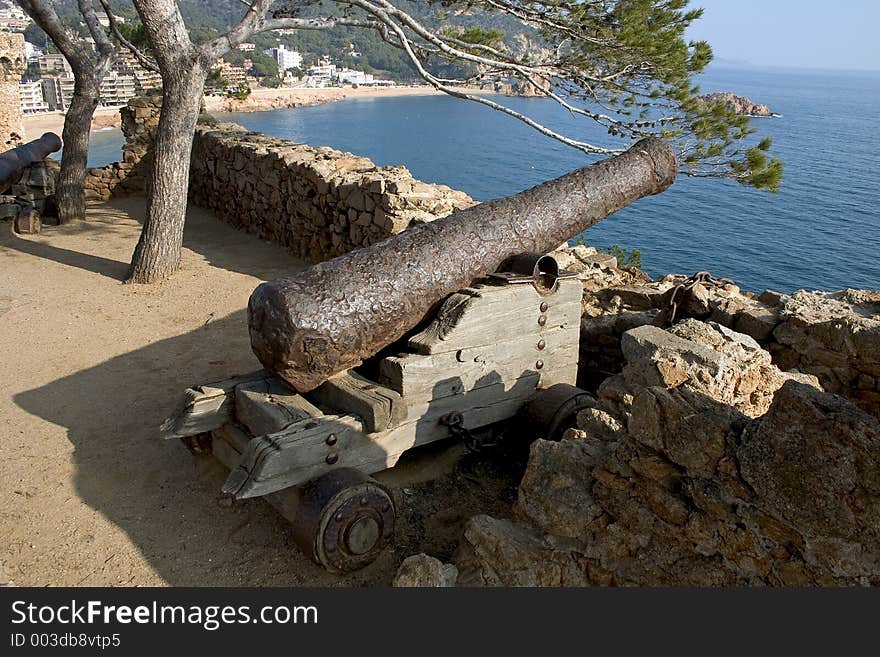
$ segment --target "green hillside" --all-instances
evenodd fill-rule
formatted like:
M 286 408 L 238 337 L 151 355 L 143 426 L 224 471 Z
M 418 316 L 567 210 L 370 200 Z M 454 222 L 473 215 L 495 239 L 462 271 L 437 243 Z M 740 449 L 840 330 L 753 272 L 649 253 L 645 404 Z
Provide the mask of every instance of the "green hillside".
M 403 51 L 384 42 L 377 33 L 371 30 L 341 27 L 330 31 L 303 30 L 285 34 L 269 33 L 257 35 L 251 39 L 261 51 L 280 43 L 303 54 L 305 65 L 310 65 L 323 56 L 329 56 L 337 63 L 401 81 L 415 79 L 415 72 Z M 500 31 L 509 44 L 515 36 L 528 32 L 534 37 L 534 32 L 509 16 L 479 12 L 455 16 L 444 10 L 441 3 L 424 0 L 400 0 L 399 6 L 430 27 L 473 26 Z M 178 4 L 193 38 L 199 41 L 211 38 L 237 22 L 245 10 L 240 0 L 179 0 Z M 300 16 L 343 15 L 343 5 L 322 0 L 317 2 L 300 2 Z M 128 0 L 111 0 L 110 4 L 116 14 L 125 18 L 127 27 L 137 23 L 137 14 Z M 429 62 L 429 68 L 446 76 L 463 76 L 469 71 L 460 65 L 443 62 Z M 58 0 L 58 13 L 71 17 L 78 16 L 77 0 Z M 39 28 L 29 30 L 28 39 L 43 44 Z M 240 53 L 233 52 L 227 58 L 231 61 L 242 60 Z M 351 56 L 351 52 L 360 53 L 359 57 Z M 258 53 L 254 58 L 262 61 Z

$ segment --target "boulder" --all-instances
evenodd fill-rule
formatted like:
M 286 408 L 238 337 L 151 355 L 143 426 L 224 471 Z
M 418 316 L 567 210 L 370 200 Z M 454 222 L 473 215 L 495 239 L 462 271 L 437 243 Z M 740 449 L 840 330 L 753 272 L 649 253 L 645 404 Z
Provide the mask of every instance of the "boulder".
M 467 524 L 455 561 L 460 571 L 459 584 L 494 586 L 574 586 L 597 585 L 680 586 L 839 586 L 880 585 L 880 422 L 844 398 L 819 390 L 815 379 L 780 372 L 754 339 L 717 325 L 688 320 L 668 331 L 646 326 L 626 333 L 624 340 L 628 371 L 607 380 L 600 390 L 601 407 L 579 413 L 577 430 L 570 430 L 561 442 L 535 441 L 520 487 L 514 522 L 478 515 Z
M 393 586 L 398 587 L 454 587 L 458 576 L 458 569 L 453 564 L 445 564 L 433 557 L 422 553 L 408 557 L 402 562 L 393 581 Z

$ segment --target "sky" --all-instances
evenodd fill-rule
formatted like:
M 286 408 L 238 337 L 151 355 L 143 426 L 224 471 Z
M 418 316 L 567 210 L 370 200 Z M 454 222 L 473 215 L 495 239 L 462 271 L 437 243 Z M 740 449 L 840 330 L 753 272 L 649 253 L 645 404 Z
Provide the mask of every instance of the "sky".
M 688 33 L 689 38 L 705 40 L 712 46 L 717 63 L 733 63 L 792 68 L 811 68 L 880 71 L 880 0 L 764 0 L 691 0 L 691 6 L 705 8 L 703 18 L 691 26 Z

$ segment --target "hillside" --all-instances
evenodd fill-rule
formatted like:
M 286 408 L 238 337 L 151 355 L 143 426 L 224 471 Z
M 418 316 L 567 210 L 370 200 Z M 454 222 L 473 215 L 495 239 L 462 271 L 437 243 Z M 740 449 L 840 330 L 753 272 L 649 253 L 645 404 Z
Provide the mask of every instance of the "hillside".
M 255 36 L 252 40 L 261 49 L 273 47 L 279 43 L 301 52 L 307 65 L 326 55 L 341 64 L 401 81 L 415 79 L 415 71 L 402 51 L 384 42 L 376 32 L 370 30 L 343 27 L 329 31 L 292 31 L 284 33 L 268 33 Z M 448 14 L 439 3 L 408 0 L 399 0 L 398 5 L 429 27 L 473 26 L 500 31 L 509 47 L 522 44 L 524 35 L 530 43 L 537 37 L 537 33 L 511 17 L 479 11 L 463 14 Z M 194 40 L 203 40 L 213 37 L 239 20 L 243 12 L 241 0 L 179 0 L 178 4 Z M 328 15 L 333 16 L 343 15 L 344 9 L 338 3 L 321 0 L 313 3 L 304 3 L 299 15 L 306 16 Z M 110 4 L 116 14 L 125 18 L 128 25 L 137 22 L 137 16 L 129 0 L 111 0 Z M 462 76 L 467 74 L 467 69 L 460 65 L 443 62 L 430 62 L 429 68 L 446 76 Z M 77 0 L 58 0 L 58 12 L 63 15 L 72 15 L 77 13 Z M 31 30 L 29 39 L 43 44 L 39 28 Z

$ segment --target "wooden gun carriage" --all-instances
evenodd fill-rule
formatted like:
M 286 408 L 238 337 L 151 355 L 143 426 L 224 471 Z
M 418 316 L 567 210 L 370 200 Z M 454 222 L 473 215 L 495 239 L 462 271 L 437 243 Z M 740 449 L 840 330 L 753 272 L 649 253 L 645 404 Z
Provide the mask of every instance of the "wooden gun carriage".
M 265 369 L 188 389 L 184 408 L 163 425 L 166 438 L 179 438 L 207 447 L 231 470 L 222 491 L 237 498 L 264 497 L 293 522 L 296 543 L 312 559 L 335 572 L 351 571 L 371 563 L 394 536 L 395 510 L 391 493 L 369 475 L 391 468 L 408 449 L 455 437 L 473 443 L 502 430 L 506 422 L 523 414 L 543 425 L 542 435 L 550 437 L 573 423 L 577 411 L 592 404 L 592 396 L 576 387 L 582 284 L 574 275 L 560 270 L 552 256 L 515 258 L 505 271 L 497 272 L 446 298 L 429 320 L 399 343 L 399 350 L 381 354 L 359 367 L 339 373 L 308 393 L 300 394 Z
M 561 271 L 553 257 L 519 254 L 545 252 L 641 197 L 662 192 L 673 182 L 679 169 L 674 151 L 662 140 L 644 139 L 623 153 L 507 198 L 486 202 L 429 223 L 414 226 L 378 243 L 318 264 L 294 276 L 263 283 L 254 290 L 247 307 L 252 350 L 268 369 L 189 389 L 185 409 L 165 423 L 165 435 L 212 446 L 213 453 L 232 470 L 222 490 L 238 498 L 262 496 L 293 520 L 295 541 L 313 560 L 338 573 L 370 564 L 393 536 L 395 513 L 392 495 L 370 475 L 394 466 L 405 451 L 444 439 L 458 438 L 472 444 L 521 415 L 532 437 L 553 437 L 575 418 L 578 409 L 594 404 L 591 395 L 576 388 L 582 285 L 574 275 Z

